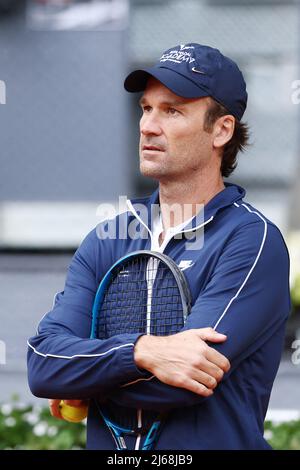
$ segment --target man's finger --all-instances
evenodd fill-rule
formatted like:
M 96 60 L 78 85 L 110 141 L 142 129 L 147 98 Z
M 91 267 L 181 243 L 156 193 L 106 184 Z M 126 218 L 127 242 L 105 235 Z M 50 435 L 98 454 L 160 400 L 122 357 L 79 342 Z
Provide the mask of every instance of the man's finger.
M 223 370 L 224 372 L 228 372 L 230 368 L 230 363 L 228 359 L 226 357 L 216 350 L 214 348 L 208 347 L 205 355 L 207 360 Z
M 212 390 L 217 387 L 218 382 L 217 378 L 213 375 L 208 373 L 208 371 L 204 372 L 204 370 L 200 370 L 202 371 L 197 371 L 193 377 L 194 380 L 203 385 L 207 388 Z M 207 360 L 208 366 L 208 368 L 210 363 Z
M 59 405 L 61 400 L 59 399 L 50 399 L 49 402 L 49 406 L 51 415 L 56 418 L 59 419 L 63 419 L 63 417 L 61 415 Z
M 219 367 L 212 362 L 207 359 L 203 358 L 201 362 L 201 371 L 204 372 L 209 376 L 213 378 L 219 383 L 222 379 L 224 375 L 224 370 Z
M 201 339 L 205 341 L 216 342 L 222 342 L 226 341 L 227 337 L 226 335 L 219 333 L 213 329 L 211 328 L 205 328 L 197 330 L 197 331 Z
M 212 390 L 208 388 L 204 385 L 192 379 L 186 379 L 183 386 L 178 385 L 178 387 L 180 387 L 190 391 L 197 394 L 201 396 L 208 397 L 212 395 L 213 395 L 213 390 Z

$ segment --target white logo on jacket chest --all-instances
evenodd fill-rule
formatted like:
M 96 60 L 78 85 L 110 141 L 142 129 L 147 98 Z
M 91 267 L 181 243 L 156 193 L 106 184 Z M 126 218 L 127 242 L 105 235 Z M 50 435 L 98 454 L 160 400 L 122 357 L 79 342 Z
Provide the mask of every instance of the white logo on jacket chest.
M 192 267 L 194 264 L 195 263 L 191 260 L 181 260 L 178 266 L 182 271 L 186 270 L 188 268 Z

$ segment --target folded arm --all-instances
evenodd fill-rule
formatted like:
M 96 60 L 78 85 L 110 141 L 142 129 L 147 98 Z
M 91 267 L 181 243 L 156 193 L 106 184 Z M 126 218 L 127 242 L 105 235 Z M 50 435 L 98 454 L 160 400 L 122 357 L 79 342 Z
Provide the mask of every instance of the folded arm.
M 43 318 L 38 327 L 37 334 L 28 340 L 28 375 L 29 385 L 33 394 L 40 397 L 51 398 L 65 398 L 82 399 L 105 396 L 111 391 L 129 379 L 133 380 L 150 375 L 145 371 L 140 371 L 135 364 L 133 356 L 135 343 L 141 334 L 119 335 L 106 340 L 90 339 L 91 317 L 92 307 L 97 287 L 101 274 L 96 273 L 96 259 L 102 255 L 98 252 L 99 244 L 94 230 L 89 234 L 75 254 L 69 268 L 64 291 L 57 295 L 53 309 Z

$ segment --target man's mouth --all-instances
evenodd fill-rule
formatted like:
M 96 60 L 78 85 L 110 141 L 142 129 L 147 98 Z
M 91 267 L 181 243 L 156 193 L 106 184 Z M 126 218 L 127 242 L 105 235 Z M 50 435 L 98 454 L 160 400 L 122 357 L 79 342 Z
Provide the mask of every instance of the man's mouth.
M 143 145 L 142 148 L 142 150 L 153 151 L 159 151 L 161 152 L 165 151 L 161 148 L 154 145 Z

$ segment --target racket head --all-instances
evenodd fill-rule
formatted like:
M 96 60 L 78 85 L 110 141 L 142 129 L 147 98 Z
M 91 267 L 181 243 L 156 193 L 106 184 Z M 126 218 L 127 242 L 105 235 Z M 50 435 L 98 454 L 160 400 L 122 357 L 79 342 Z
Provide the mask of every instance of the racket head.
M 115 335 L 125 333 L 137 333 L 152 334 L 157 336 L 175 334 L 182 328 L 191 309 L 191 294 L 185 276 L 172 259 L 164 254 L 148 250 L 143 250 L 130 253 L 117 261 L 105 275 L 100 284 L 96 294 L 92 312 L 92 319 L 91 338 L 106 339 Z

